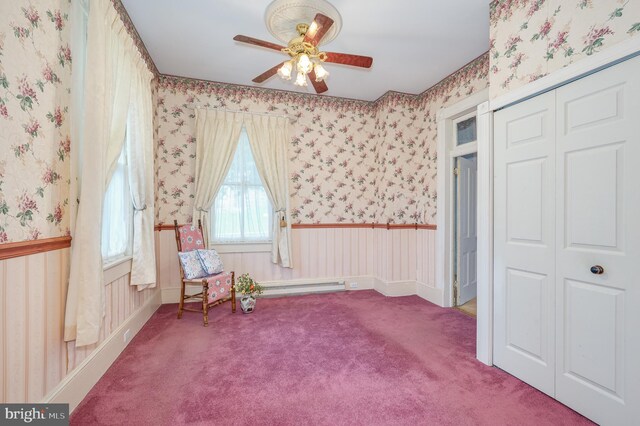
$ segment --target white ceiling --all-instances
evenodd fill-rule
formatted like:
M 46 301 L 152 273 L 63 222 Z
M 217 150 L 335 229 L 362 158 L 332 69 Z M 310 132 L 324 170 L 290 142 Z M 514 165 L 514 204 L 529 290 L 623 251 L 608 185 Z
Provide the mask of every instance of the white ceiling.
M 375 59 L 370 70 L 333 64 L 324 66 L 331 74 L 327 81 L 329 89 L 326 95 L 366 100 L 374 100 L 389 90 L 418 94 L 489 49 L 489 0 L 331 0 L 342 16 L 343 28 L 335 40 L 322 46 L 323 50 L 371 56 Z M 312 87 L 300 88 L 275 76 L 258 86 L 251 79 L 283 60 L 287 56 L 276 51 L 251 46 L 233 41 L 235 34 L 241 34 L 277 43 L 264 25 L 264 12 L 271 0 L 122 0 L 156 65 L 161 73 L 222 82 L 314 93 Z

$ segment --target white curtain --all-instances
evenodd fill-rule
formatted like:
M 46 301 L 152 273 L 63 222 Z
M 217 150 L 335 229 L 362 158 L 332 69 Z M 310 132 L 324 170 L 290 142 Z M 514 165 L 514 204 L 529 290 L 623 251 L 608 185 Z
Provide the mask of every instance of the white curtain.
M 110 0 L 93 0 L 89 11 L 85 92 L 85 108 L 84 139 L 86 143 L 82 150 L 81 199 L 78 210 L 74 237 L 72 241 L 71 266 L 65 316 L 64 341 L 76 340 L 76 346 L 90 345 L 98 341 L 100 328 L 104 313 L 104 298 L 103 269 L 101 251 L 101 238 L 103 199 L 109 181 L 124 143 L 132 80 L 136 73 L 135 60 L 139 54 Z
M 289 209 L 289 196 L 287 162 L 287 148 L 289 137 L 289 119 L 284 117 L 257 115 L 245 115 L 245 126 L 256 165 L 268 196 L 274 209 L 273 222 L 272 263 L 279 263 L 284 267 L 292 268 L 291 241 L 291 229 Z
M 203 109 L 196 109 L 196 142 L 195 195 L 193 217 L 194 226 L 200 219 L 203 224 L 203 230 L 206 246 L 209 236 L 208 213 L 223 182 L 231 166 L 237 146 L 240 133 L 242 129 L 242 114 L 229 112 Z
M 134 210 L 133 221 L 132 266 L 130 284 L 136 286 L 139 291 L 156 286 L 156 268 L 154 230 L 154 180 L 153 130 L 151 80 L 153 76 L 142 59 L 136 65 L 136 70 L 132 83 L 128 132 L 126 150 L 128 158 L 128 171 L 132 202 Z

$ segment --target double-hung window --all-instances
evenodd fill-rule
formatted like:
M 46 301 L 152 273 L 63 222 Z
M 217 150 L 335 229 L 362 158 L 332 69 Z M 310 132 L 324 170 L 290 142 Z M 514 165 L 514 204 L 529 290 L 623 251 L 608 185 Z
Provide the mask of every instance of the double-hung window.
M 271 241 L 272 237 L 273 212 L 271 204 L 267 196 L 253 157 L 246 131 L 243 127 L 239 139 L 237 149 L 229 171 L 216 197 L 211 213 L 211 240 L 214 244 L 227 243 L 237 244 L 248 243 L 263 243 Z
M 127 256 L 131 255 L 131 249 L 133 229 L 132 223 L 133 215 L 133 205 L 130 192 L 127 160 L 126 151 L 126 144 L 130 141 L 125 141 L 114 172 L 104 197 L 102 224 L 102 252 L 103 262 L 107 264 Z

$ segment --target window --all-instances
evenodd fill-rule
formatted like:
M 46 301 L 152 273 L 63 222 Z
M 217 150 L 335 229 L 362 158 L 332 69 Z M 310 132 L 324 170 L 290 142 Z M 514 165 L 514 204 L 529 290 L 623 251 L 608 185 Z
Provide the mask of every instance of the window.
M 272 237 L 272 206 L 267 196 L 257 169 L 251 150 L 246 131 L 243 127 L 239 140 L 237 149 L 229 171 L 220 189 L 211 212 L 211 240 L 215 243 L 253 243 L 270 241 Z
M 122 257 L 130 255 L 131 248 L 132 234 L 133 205 L 130 194 L 129 183 L 127 168 L 127 159 L 124 146 L 117 163 L 116 168 L 105 194 L 103 209 L 102 238 L 102 255 L 104 263 L 108 263 Z
M 475 112 L 470 116 L 466 116 L 454 121 L 455 129 L 456 145 L 463 145 L 468 143 L 475 142 L 477 138 L 476 113 Z

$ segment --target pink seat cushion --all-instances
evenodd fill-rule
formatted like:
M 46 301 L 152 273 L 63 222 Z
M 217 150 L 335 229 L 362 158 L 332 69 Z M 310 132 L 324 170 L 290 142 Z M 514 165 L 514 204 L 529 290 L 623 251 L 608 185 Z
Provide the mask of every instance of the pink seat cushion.
M 232 280 L 232 276 L 231 272 L 222 272 L 222 273 L 206 278 L 208 285 L 208 303 L 211 303 L 223 298 L 229 297 L 231 293 Z
M 186 252 L 198 249 L 204 249 L 204 242 L 202 234 L 197 226 L 189 225 L 183 225 L 178 228 L 180 237 L 181 247 L 183 252 Z

